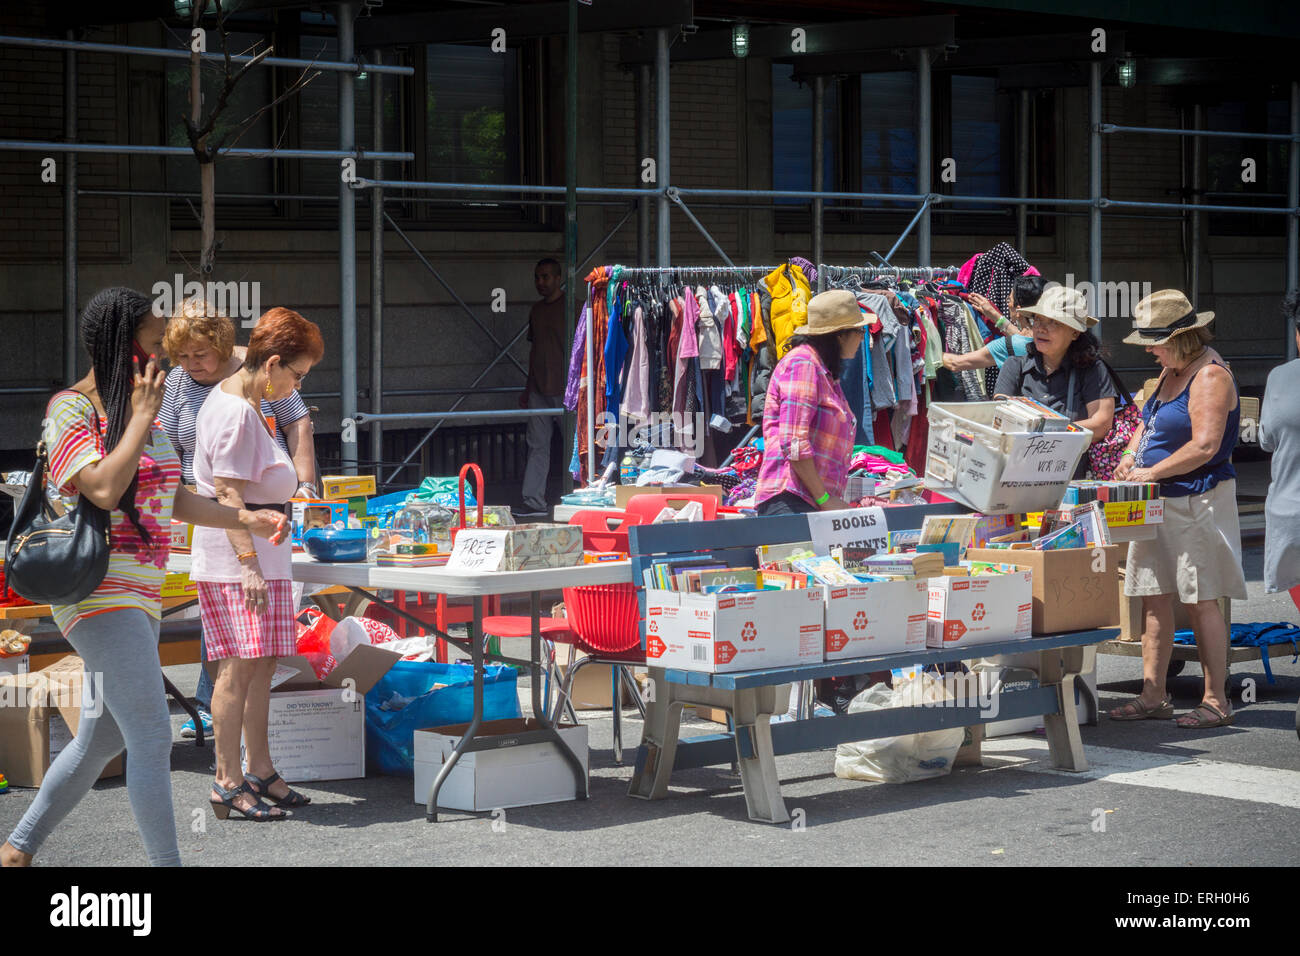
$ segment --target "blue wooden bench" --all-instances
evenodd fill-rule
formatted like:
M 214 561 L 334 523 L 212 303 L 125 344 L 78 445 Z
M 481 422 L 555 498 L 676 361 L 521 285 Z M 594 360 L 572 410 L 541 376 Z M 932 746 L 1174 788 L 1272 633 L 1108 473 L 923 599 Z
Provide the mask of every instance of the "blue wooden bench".
M 789 820 L 776 771 L 775 755 L 826 749 L 840 743 L 1043 715 L 1053 767 L 1073 771 L 1087 770 L 1075 705 L 1075 677 L 1094 667 L 1097 643 L 1114 638 L 1118 629 L 1112 628 L 949 649 L 921 650 L 871 658 L 722 674 L 649 667 L 652 690 L 642 737 L 628 794 L 645 799 L 665 798 L 672 770 L 738 762 L 750 819 L 779 824 Z M 974 706 L 936 706 L 900 708 L 771 724 L 771 716 L 785 709 L 780 687 L 804 681 L 1025 652 L 1039 653 L 1039 687 L 1000 693 L 996 714 Z M 804 516 L 782 516 L 738 521 L 639 526 L 628 529 L 634 576 L 641 596 L 643 647 L 645 641 L 643 571 L 658 557 L 704 553 L 735 566 L 756 566 L 755 546 L 808 540 L 808 523 Z M 689 704 L 721 708 L 729 713 L 734 731 L 678 740 L 682 707 Z M 966 509 L 948 504 L 887 509 L 889 530 L 919 528 L 926 514 L 960 513 Z

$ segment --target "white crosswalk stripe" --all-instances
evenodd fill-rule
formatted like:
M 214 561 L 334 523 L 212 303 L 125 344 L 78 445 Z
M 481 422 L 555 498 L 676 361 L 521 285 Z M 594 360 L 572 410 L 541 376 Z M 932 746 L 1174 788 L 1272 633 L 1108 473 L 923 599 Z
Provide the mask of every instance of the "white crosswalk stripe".
M 1199 758 L 1088 745 L 1084 750 L 1091 769 L 1080 773 L 1055 770 L 1047 760 L 1048 746 L 1046 740 L 1022 737 L 1008 737 L 983 741 L 983 753 L 991 758 L 985 765 L 1013 766 L 1017 769 L 1116 783 L 1159 788 L 1300 809 L 1300 771 L 1257 766 Z

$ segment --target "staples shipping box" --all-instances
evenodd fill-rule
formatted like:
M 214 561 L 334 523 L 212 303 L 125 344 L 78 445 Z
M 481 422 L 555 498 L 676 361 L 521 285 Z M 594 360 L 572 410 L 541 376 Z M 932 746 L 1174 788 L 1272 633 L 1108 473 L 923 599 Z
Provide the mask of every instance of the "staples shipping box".
M 970 577 L 946 576 L 929 580 L 927 648 L 949 648 L 1025 638 L 1031 635 L 1033 574 L 1030 570 L 1005 574 Z
M 322 680 L 318 679 L 306 658 L 299 656 L 280 659 L 272 679 L 269 709 L 268 735 L 271 758 L 278 772 L 291 781 L 358 779 L 365 776 L 365 695 L 401 656 L 378 646 L 358 645 Z M 215 677 L 215 662 L 208 662 L 209 671 Z
M 84 679 L 82 659 L 71 654 L 34 673 L 0 676 L 0 769 L 14 786 L 39 787 L 54 759 L 73 738 L 79 725 L 83 704 L 93 709 L 103 706 L 102 677 L 93 675 L 89 682 Z M 124 767 L 120 754 L 108 764 L 100 775 L 100 779 L 122 775 Z
M 1011 564 L 1031 570 L 1033 574 L 1032 633 L 1049 634 L 1118 626 L 1121 615 L 1118 600 L 1120 547 L 1111 546 L 1043 551 L 1029 549 L 967 549 L 967 560 Z
M 708 595 L 650 589 L 646 591 L 647 662 L 659 666 L 717 673 L 821 662 L 823 658 L 824 601 L 820 588 L 730 593 Z
M 822 586 L 826 608 L 825 622 L 824 660 L 831 661 L 876 656 L 926 648 L 929 582 L 926 578 L 912 581 L 875 582 L 843 587 Z

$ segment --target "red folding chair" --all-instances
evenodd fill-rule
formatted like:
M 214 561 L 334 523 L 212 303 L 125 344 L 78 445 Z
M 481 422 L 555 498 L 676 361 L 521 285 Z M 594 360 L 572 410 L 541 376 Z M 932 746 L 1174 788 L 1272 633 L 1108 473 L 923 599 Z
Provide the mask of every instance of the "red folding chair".
M 715 496 L 703 493 L 673 493 L 667 494 L 653 494 L 635 495 L 628 501 L 626 510 L 629 518 L 636 516 L 639 524 L 651 524 L 665 507 L 679 507 L 690 501 L 699 502 L 703 508 L 704 520 L 713 520 L 717 517 L 719 501 Z

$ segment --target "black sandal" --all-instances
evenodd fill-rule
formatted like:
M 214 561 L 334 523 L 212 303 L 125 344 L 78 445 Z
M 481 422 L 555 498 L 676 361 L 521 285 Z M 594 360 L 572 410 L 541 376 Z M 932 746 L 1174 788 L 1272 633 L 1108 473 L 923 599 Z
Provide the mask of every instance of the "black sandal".
M 221 796 L 221 800 L 210 800 L 214 814 L 218 820 L 226 820 L 232 810 L 240 814 L 246 819 L 262 822 L 287 819 L 287 813 L 274 814 L 272 808 L 263 803 L 256 792 L 249 786 L 247 780 L 234 788 L 227 790 L 214 780 L 211 788 Z M 234 801 L 245 792 L 255 799 L 254 805 L 246 809 L 236 806 Z
M 276 806 L 292 808 L 302 807 L 311 804 L 311 799 L 290 788 L 287 794 L 283 797 L 276 797 L 269 792 L 269 788 L 274 782 L 283 780 L 277 771 L 264 780 L 249 773 L 245 773 L 245 781 L 251 792 L 257 797 L 272 801 Z

